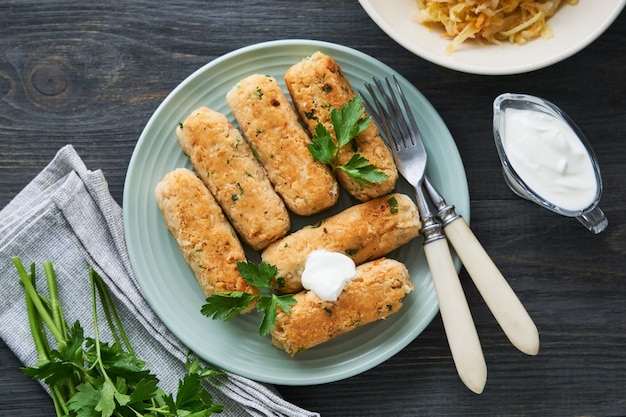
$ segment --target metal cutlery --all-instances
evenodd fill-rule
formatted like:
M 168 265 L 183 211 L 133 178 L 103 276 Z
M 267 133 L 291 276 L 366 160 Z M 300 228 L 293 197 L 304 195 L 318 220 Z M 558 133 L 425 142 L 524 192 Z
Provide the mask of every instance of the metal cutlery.
M 425 174 L 427 157 L 419 129 L 399 83 L 394 75 L 395 94 L 389 79 L 385 80 L 386 88 L 380 80 L 372 78 L 376 89 L 369 83 L 365 83 L 374 105 L 363 97 L 369 113 L 381 128 L 388 140 L 400 172 L 416 190 L 418 206 L 423 224 L 424 248 L 435 286 L 446 333 L 458 373 L 465 384 L 476 393 L 481 392 L 486 381 L 486 366 L 474 324 L 457 275 L 452 263 L 445 237 L 447 236 L 487 305 L 511 343 L 524 353 L 534 355 L 539 351 L 539 338 L 537 328 L 519 299 L 464 220 L 436 189 Z M 424 190 L 437 210 L 436 216 L 442 223 L 437 223 L 430 211 Z M 430 248 L 435 240 L 440 242 L 436 248 Z
M 365 97 L 364 100 L 370 113 L 382 128 L 389 141 L 398 170 L 415 189 L 417 197 L 417 203 L 422 222 L 422 233 L 424 237 L 424 250 L 431 273 L 439 304 L 440 312 L 453 359 L 460 378 L 470 390 L 476 393 L 482 393 L 486 382 L 487 371 L 484 357 L 475 326 L 461 285 L 453 263 L 449 247 L 441 226 L 431 212 L 423 190 L 423 182 L 427 160 L 427 155 L 418 129 L 410 113 L 404 114 L 388 80 L 386 93 L 384 87 L 378 79 L 373 79 L 379 94 L 377 94 L 371 84 L 365 84 L 376 107 L 372 107 Z M 404 95 L 400 95 L 405 111 L 410 111 Z

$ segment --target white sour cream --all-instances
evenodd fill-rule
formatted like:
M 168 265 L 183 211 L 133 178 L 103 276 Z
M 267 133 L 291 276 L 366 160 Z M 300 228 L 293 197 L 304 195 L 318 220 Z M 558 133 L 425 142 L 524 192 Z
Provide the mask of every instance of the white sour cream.
M 538 111 L 514 109 L 509 108 L 505 112 L 505 128 L 503 145 L 508 158 L 513 168 L 528 187 L 545 200 L 563 209 L 577 211 L 589 207 L 595 199 L 597 191 L 596 175 L 589 155 L 585 147 L 573 129 L 563 120 Z
M 321 299 L 325 301 L 336 301 L 338 297 L 343 290 L 347 282 L 354 278 L 356 274 L 356 267 L 354 261 L 349 257 L 341 253 L 322 250 L 313 250 L 307 258 L 301 280 L 303 287 L 315 293 Z

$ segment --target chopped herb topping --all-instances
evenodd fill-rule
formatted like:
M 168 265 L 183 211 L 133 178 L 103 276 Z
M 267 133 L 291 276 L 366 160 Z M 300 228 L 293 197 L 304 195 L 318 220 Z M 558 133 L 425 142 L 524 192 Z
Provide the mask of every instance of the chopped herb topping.
M 322 226 L 323 222 L 323 220 L 318 221 L 320 222 L 314 224 L 309 227 L 313 228 L 318 228 Z
M 237 201 L 244 193 L 244 191 L 240 183 L 236 183 L 236 187 L 237 187 L 239 191 L 237 194 L 233 194 L 231 197 L 232 201 Z
M 388 202 L 390 207 L 390 211 L 393 215 L 394 214 L 398 212 L 398 202 L 396 198 L 395 197 L 391 197 L 387 200 Z

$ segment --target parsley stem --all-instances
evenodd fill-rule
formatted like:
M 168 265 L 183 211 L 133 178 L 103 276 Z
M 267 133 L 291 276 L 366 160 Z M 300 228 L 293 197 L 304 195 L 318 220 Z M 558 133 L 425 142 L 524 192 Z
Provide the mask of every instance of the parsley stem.
M 47 342 L 45 340 L 43 330 L 40 324 L 40 317 L 28 293 L 25 293 L 25 297 L 28 320 L 36 350 L 40 361 L 48 361 L 49 359 Z M 28 279 L 32 282 L 34 278 L 32 275 L 28 275 L 22 268 L 25 274 L 20 278 L 24 280 Z M 21 271 L 19 275 L 22 275 Z
M 48 287 L 49 299 L 47 303 L 47 310 L 52 314 L 52 318 L 60 332 L 64 335 L 64 345 L 67 345 L 68 334 L 67 327 L 59 297 L 56 276 L 51 262 L 48 261 L 43 263 L 46 280 Z M 59 398 L 59 402 L 66 416 L 68 411 L 66 404 L 65 396 L 61 394 L 61 389 L 57 386 L 53 387 L 56 391 Z M 73 378 L 69 378 L 66 383 L 66 389 L 68 398 L 76 392 L 76 385 Z M 62 344 L 59 342 L 59 349 L 61 349 Z
M 59 301 L 58 291 L 57 289 L 55 273 L 51 262 L 43 262 L 44 269 L 48 286 L 50 308 L 53 320 L 59 330 L 63 335 L 67 334 L 65 323 L 63 316 L 61 305 Z
M 61 392 L 58 386 L 49 386 L 51 393 L 51 395 L 57 416 L 69 416 L 69 410 L 67 406 L 67 400 Z
M 106 382 L 108 382 L 114 391 L 118 392 L 115 385 L 106 371 L 106 368 L 102 360 L 101 348 L 99 330 L 97 306 L 97 299 L 96 292 L 97 286 L 96 281 L 100 278 L 90 266 L 89 269 L 89 274 L 91 283 L 92 301 L 92 308 L 94 332 L 94 344 L 96 352 L 95 364 L 98 368 Z M 100 299 L 102 305 L 104 306 L 104 299 Z M 115 333 L 113 328 L 111 328 L 112 333 Z
M 65 350 L 67 343 L 65 339 L 65 336 L 57 326 L 55 322 L 42 302 L 40 297 L 31 279 L 31 278 L 25 270 L 18 258 L 13 258 L 14 263 L 21 277 L 20 282 L 24 286 L 27 296 L 31 301 L 35 310 L 37 311 L 40 318 L 45 322 L 58 344 L 60 350 Z M 34 279 L 34 272 L 32 276 Z
M 95 360 L 97 365 L 100 369 L 102 373 L 104 378 L 110 381 L 109 377 L 104 368 L 104 364 L 102 362 L 99 334 L 98 317 L 97 319 L 98 314 L 97 309 L 96 294 L 95 275 L 90 273 L 92 300 L 93 328 L 94 326 L 94 344 L 96 351 L 96 358 Z
M 35 265 L 31 263 L 31 273 L 26 272 L 19 258 L 14 257 L 13 262 L 20 276 L 20 281 L 25 289 L 25 299 L 28 319 L 35 348 L 40 362 L 46 362 L 50 361 L 50 349 L 42 323 L 45 317 L 49 317 L 48 310 L 50 310 L 50 306 L 46 299 L 36 291 L 35 282 Z M 50 393 L 57 416 L 65 416 L 69 414 L 69 410 L 66 405 L 66 399 L 58 386 L 54 385 L 49 385 Z M 55 320 L 51 320 L 56 324 L 61 323 L 64 329 L 64 321 L 62 315 Z M 60 337 L 64 343 L 65 339 L 59 335 L 54 335 L 60 347 L 61 345 L 59 338 Z M 48 281 L 49 287 L 57 288 L 53 278 L 52 284 Z M 70 392 L 73 387 L 69 386 Z M 45 301 L 47 305 L 43 305 Z
M 120 338 L 122 339 L 127 350 L 130 354 L 134 355 L 134 351 L 126 334 L 116 310 L 110 293 L 102 279 L 92 267 L 89 267 L 89 273 L 97 288 L 105 315 L 115 341 L 121 345 Z

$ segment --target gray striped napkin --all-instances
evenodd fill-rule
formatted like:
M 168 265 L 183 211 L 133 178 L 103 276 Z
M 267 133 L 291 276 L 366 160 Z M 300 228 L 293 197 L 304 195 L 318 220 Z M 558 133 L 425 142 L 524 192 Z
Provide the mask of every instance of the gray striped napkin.
M 34 178 L 0 213 L 0 286 L 2 293 L 0 300 L 0 337 L 26 366 L 32 365 L 38 360 L 28 325 L 23 290 L 11 258 L 17 255 L 27 267 L 31 262 L 37 265 L 37 276 L 43 276 L 43 262 L 51 261 L 58 277 L 60 296 L 68 322 L 80 321 L 89 336 L 91 319 L 91 293 L 86 265 L 90 264 L 105 281 L 117 302 L 117 308 L 136 354 L 159 379 L 161 388 L 168 392 L 174 392 L 185 371 L 184 365 L 188 350 L 161 322 L 141 294 L 130 263 L 125 245 L 121 207 L 112 198 L 102 171 L 89 171 L 72 146 L 68 145 L 61 149 L 47 167 Z M 228 372 L 217 383 L 208 387 L 216 402 L 225 405 L 222 415 L 231 416 L 319 416 L 283 400 L 272 387 Z M 111 340 L 105 332 L 103 340 Z

